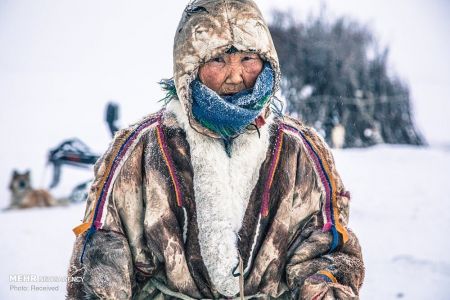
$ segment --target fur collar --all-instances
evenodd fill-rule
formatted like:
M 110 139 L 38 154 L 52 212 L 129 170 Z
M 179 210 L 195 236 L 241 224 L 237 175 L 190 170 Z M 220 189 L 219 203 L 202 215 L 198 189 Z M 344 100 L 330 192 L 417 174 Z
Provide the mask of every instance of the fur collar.
M 199 239 L 201 254 L 211 280 L 220 293 L 227 296 L 233 296 L 239 292 L 239 278 L 232 275 L 232 270 L 238 263 L 237 234 L 241 226 L 245 211 L 252 191 L 257 182 L 261 165 L 265 159 L 269 144 L 269 126 L 273 121 L 271 113 L 265 125 L 260 128 L 261 138 L 256 131 L 248 131 L 235 138 L 231 147 L 231 157 L 227 156 L 222 141 L 199 133 L 191 127 L 179 101 L 171 100 L 165 109 L 174 114 L 181 127 L 185 130 L 187 140 L 190 146 L 191 161 L 194 172 L 193 180 L 199 232 Z

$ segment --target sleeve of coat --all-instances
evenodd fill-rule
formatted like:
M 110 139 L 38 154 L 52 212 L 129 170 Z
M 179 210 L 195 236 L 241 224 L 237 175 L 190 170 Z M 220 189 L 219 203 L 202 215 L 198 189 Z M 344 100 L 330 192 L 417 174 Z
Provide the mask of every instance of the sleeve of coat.
M 135 147 L 129 156 L 125 158 L 120 170 L 112 183 L 113 187 L 104 209 L 105 218 L 102 227 L 92 233 L 86 241 L 87 232 L 77 235 L 69 267 L 69 278 L 67 288 L 67 299 L 84 299 L 88 298 L 115 299 L 130 299 L 138 284 L 137 280 L 143 276 L 150 276 L 156 269 L 156 260 L 144 250 L 143 241 L 143 226 L 142 169 L 143 142 L 141 140 Z M 83 221 L 87 222 L 92 214 L 99 192 L 105 181 L 101 179 L 108 173 L 108 167 L 115 159 L 113 150 L 121 144 L 123 135 L 127 133 L 123 131 L 118 133 L 109 149 L 97 163 L 94 169 L 95 176 L 88 195 L 85 217 Z M 82 280 L 70 280 L 70 278 L 82 278 Z
M 288 260 L 286 268 L 286 278 L 288 286 L 294 292 L 295 298 L 306 299 L 356 299 L 364 278 L 364 267 L 360 245 L 354 233 L 347 228 L 349 209 L 348 205 L 350 198 L 349 192 L 345 189 L 340 177 L 335 168 L 334 160 L 330 150 L 314 130 L 308 130 L 305 135 L 308 139 L 309 145 L 306 144 L 306 138 L 302 149 L 298 155 L 298 166 L 293 203 L 292 216 L 295 225 L 291 228 L 292 236 L 288 251 Z M 323 182 L 324 178 L 334 180 L 333 184 L 336 200 L 334 204 L 339 223 L 346 230 L 345 242 L 342 240 L 337 247 L 333 247 L 333 235 L 331 230 L 324 230 L 325 217 L 324 210 L 326 193 Z M 328 172 L 325 176 L 318 171 L 319 167 Z M 313 159 L 311 149 L 315 150 L 317 157 Z

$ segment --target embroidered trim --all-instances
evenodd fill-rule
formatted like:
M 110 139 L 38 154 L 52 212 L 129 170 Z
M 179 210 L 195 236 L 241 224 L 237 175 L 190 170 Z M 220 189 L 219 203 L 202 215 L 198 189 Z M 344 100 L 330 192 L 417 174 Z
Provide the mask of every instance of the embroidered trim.
M 158 115 L 147 120 L 141 123 L 124 138 L 124 142 L 111 150 L 114 158 L 107 167 L 100 181 L 101 188 L 96 196 L 97 200 L 89 215 L 88 221 L 72 229 L 77 236 L 88 231 L 85 240 L 80 260 L 83 264 L 83 258 L 90 236 L 97 230 L 101 229 L 103 225 L 103 217 L 107 215 L 103 210 L 111 192 L 114 180 L 120 172 L 121 168 L 125 162 L 126 158 L 140 139 L 140 137 L 148 131 L 152 125 L 156 123 L 156 132 L 159 145 L 170 174 L 175 190 L 178 207 L 182 207 L 182 196 L 179 181 L 176 175 L 173 161 L 168 151 L 164 134 L 161 127 L 161 122 L 164 109 Z
M 307 151 L 309 156 L 314 164 L 315 170 L 320 179 L 325 191 L 324 216 L 324 223 L 323 230 L 324 232 L 331 231 L 333 236 L 332 246 L 330 252 L 335 250 L 339 244 L 345 243 L 348 239 L 348 233 L 344 226 L 339 222 L 339 218 L 337 206 L 337 195 L 335 178 L 332 176 L 331 169 L 326 160 L 317 148 L 317 147 L 311 138 L 301 131 L 287 124 L 281 124 L 282 129 L 292 133 L 296 136 L 300 138 Z
M 279 161 L 282 147 L 283 145 L 283 137 L 284 133 L 280 124 L 277 130 L 277 135 L 275 143 L 271 160 L 271 164 L 269 169 L 268 176 L 265 182 L 264 187 L 262 198 L 262 202 L 255 234 L 252 245 L 250 250 L 250 254 L 244 271 L 244 275 L 249 271 L 253 258 L 254 254 L 254 250 L 259 236 L 260 231 L 261 219 L 268 216 L 269 211 L 270 195 L 270 191 L 273 181 L 275 172 L 278 166 Z M 240 266 L 238 264 L 232 271 L 234 277 L 240 276 L 242 274 L 236 273 L 236 269 Z
M 265 183 L 263 192 L 261 210 L 261 215 L 265 218 L 268 214 L 269 210 L 270 194 L 270 190 L 272 185 L 275 172 L 277 168 L 280 156 L 283 143 L 283 130 L 280 124 L 277 131 L 277 135 L 270 167 L 267 179 Z
M 128 155 L 128 150 L 134 147 L 130 147 L 134 142 L 139 140 L 139 137 L 147 131 L 149 127 L 157 122 L 161 120 L 161 114 L 158 115 L 145 121 L 138 126 L 125 137 L 123 143 L 113 148 L 112 151 L 114 159 L 106 166 L 106 170 L 100 180 L 99 185 L 103 187 L 98 190 L 96 197 L 97 201 L 89 214 L 90 216 L 87 221 L 73 229 L 74 232 L 77 236 L 85 232 L 89 229 L 95 230 L 102 227 L 102 221 L 101 223 L 104 205 L 111 191 L 111 183 L 118 170 L 120 170 L 121 164 L 123 164 L 123 158 Z
M 326 281 L 329 282 L 337 283 L 337 280 L 334 275 L 330 272 L 326 270 L 322 270 L 318 272 L 317 271 L 317 275 L 319 275 L 324 276 Z
M 172 182 L 174 186 L 176 197 L 176 199 L 178 207 L 182 207 L 182 197 L 180 185 L 178 179 L 178 177 L 176 176 L 174 164 L 169 152 L 166 142 L 166 140 L 160 124 L 158 124 L 157 127 L 157 136 L 158 142 L 169 172 Z

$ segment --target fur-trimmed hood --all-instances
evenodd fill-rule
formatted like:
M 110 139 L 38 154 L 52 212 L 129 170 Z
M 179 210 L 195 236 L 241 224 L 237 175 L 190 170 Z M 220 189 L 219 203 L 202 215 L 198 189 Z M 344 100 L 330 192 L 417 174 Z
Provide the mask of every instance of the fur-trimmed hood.
M 197 77 L 198 69 L 201 65 L 213 58 L 223 54 L 228 50 L 233 47 L 240 51 L 257 53 L 265 61 L 270 63 L 275 76 L 273 94 L 279 89 L 281 76 L 278 58 L 269 30 L 256 4 L 251 0 L 197 0 L 190 3 L 185 9 L 175 35 L 173 56 L 174 66 L 174 80 L 178 97 L 182 104 L 183 110 L 188 117 L 190 125 L 198 132 L 216 138 L 220 137 L 215 133 L 204 127 L 193 118 L 192 111 L 192 103 L 190 87 L 190 83 Z M 267 113 L 271 100 L 263 107 L 263 112 Z

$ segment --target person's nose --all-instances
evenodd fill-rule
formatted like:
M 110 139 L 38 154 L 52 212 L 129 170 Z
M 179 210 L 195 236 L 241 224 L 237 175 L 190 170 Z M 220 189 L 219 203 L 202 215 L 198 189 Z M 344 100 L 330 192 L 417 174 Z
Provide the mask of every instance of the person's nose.
M 243 81 L 243 68 L 241 64 L 237 63 L 232 63 L 234 64 L 230 64 L 229 71 L 226 81 L 227 84 L 241 84 Z

